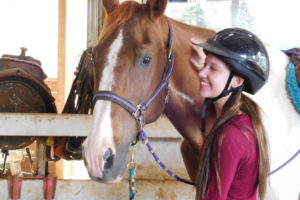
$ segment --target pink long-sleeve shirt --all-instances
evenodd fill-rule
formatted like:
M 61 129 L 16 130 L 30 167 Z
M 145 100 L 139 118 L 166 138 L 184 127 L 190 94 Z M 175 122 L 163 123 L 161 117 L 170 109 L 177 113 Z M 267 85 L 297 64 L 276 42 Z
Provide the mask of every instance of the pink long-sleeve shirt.
M 211 166 L 208 189 L 204 199 L 207 200 L 257 200 L 258 172 L 259 165 L 257 145 L 252 124 L 248 115 L 243 113 L 232 118 L 231 121 L 226 124 L 221 128 L 214 141 L 214 152 L 220 152 L 220 165 L 219 169 L 221 188 L 221 195 L 219 195 L 218 186 L 214 169 Z M 223 136 L 221 147 L 218 144 L 222 134 Z

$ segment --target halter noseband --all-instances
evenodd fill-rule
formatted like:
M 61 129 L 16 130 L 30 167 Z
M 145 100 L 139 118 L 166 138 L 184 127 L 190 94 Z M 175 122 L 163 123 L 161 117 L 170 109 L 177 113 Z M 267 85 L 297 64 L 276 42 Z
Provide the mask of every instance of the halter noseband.
M 168 90 L 168 86 L 169 80 L 173 70 L 174 62 L 173 41 L 173 28 L 171 23 L 168 19 L 169 29 L 169 37 L 168 46 L 169 50 L 164 72 L 163 77 L 160 83 L 156 89 L 150 97 L 146 102 L 141 104 L 135 105 L 128 100 L 117 94 L 111 91 L 104 91 L 106 90 L 96 92 L 96 93 L 93 98 L 93 100 L 94 104 L 97 100 L 104 100 L 113 102 L 117 104 L 132 114 L 132 115 L 136 120 L 139 126 L 138 128 L 140 129 L 143 127 L 144 123 L 144 113 L 164 88 Z M 166 104 L 168 100 L 168 91 L 165 100 L 165 104 Z

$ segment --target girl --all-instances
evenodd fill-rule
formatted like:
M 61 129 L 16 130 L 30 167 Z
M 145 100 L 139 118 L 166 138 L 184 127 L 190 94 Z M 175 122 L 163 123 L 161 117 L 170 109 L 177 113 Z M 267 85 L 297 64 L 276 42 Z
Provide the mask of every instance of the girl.
M 198 44 L 192 39 L 192 48 L 195 53 L 200 54 L 200 50 L 199 46 L 202 47 L 206 55 L 204 66 L 200 69 L 199 74 L 201 82 L 199 94 L 206 99 L 202 111 L 202 131 L 205 137 L 205 141 L 200 153 L 200 162 L 197 179 L 197 189 L 196 200 L 217 200 L 234 199 L 253 200 L 258 198 L 263 199 L 266 192 L 267 177 L 269 172 L 268 144 L 264 127 L 262 121 L 260 110 L 257 104 L 242 92 L 243 91 L 254 95 L 267 81 L 269 72 L 269 60 L 267 52 L 261 41 L 252 33 L 244 29 L 230 28 L 221 31 L 217 33 L 204 44 Z M 208 105 L 214 109 L 216 116 L 216 120 L 210 131 L 205 130 L 206 109 Z M 200 61 L 194 57 L 190 60 L 196 67 L 200 65 Z

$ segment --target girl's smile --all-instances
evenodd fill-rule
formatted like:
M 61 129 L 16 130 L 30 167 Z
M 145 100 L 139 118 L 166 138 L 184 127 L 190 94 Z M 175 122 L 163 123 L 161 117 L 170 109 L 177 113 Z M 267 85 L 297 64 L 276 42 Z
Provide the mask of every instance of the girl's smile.
M 205 98 L 213 98 L 219 95 L 223 90 L 228 79 L 230 73 L 230 69 L 227 65 L 227 64 L 217 57 L 211 54 L 208 54 L 205 60 L 205 65 L 200 70 L 198 74 L 200 78 L 201 82 L 200 83 L 200 92 L 199 90 L 200 96 L 201 96 Z

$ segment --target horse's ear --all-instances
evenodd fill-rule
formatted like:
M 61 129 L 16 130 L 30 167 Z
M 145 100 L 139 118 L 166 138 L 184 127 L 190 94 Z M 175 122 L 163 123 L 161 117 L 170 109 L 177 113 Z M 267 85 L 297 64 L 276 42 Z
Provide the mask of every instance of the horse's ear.
M 119 1 L 120 0 L 103 0 L 103 4 L 105 9 L 108 14 L 112 12 L 115 8 L 116 7 L 120 4 Z
M 162 13 L 163 15 L 166 8 L 168 1 L 169 0 L 148 0 L 146 4 L 147 8 L 149 12 L 150 18 L 156 18 L 162 15 Z

